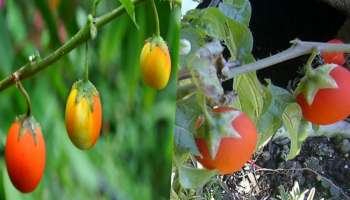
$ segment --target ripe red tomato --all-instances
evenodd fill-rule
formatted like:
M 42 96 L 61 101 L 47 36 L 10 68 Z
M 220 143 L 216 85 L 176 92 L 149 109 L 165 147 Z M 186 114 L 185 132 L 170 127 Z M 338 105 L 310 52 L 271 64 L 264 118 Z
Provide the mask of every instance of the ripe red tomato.
M 321 54 L 323 59 L 325 63 L 332 63 L 340 65 L 344 65 L 346 61 L 345 58 L 344 52 L 333 52 L 331 53 L 325 52 Z M 338 39 L 334 39 L 329 41 L 326 43 L 337 44 L 344 44 L 344 42 Z
M 254 152 L 256 147 L 257 139 L 257 131 L 255 125 L 245 113 L 241 112 L 231 123 L 233 128 L 240 134 L 241 138 L 226 137 L 222 138 L 220 144 L 216 157 L 212 159 L 209 153 L 208 147 L 205 140 L 202 138 L 196 138 L 196 143 L 202 157 L 198 156 L 196 157 L 199 162 L 206 168 L 212 170 L 217 169 L 221 175 L 233 173 L 240 170 L 245 163 L 250 159 Z M 218 113 L 235 111 L 234 109 L 227 107 L 220 107 L 212 110 L 214 113 Z M 197 123 L 195 129 L 199 129 L 198 125 L 201 123 Z
M 81 149 L 88 149 L 92 147 L 96 142 L 99 137 L 101 128 L 102 120 L 102 108 L 100 100 L 99 95 L 95 87 L 89 82 L 79 81 L 74 84 L 68 98 L 66 108 L 65 121 L 68 134 L 70 139 L 75 146 Z
M 313 123 L 320 125 L 324 125 L 331 124 L 344 119 L 350 115 L 350 71 L 343 67 L 338 65 L 330 72 L 330 76 L 337 82 L 338 88 L 332 88 L 322 89 L 318 90 L 311 105 L 308 104 L 304 95 L 301 93 L 297 95 L 297 101 L 299 104 L 301 106 L 304 118 Z
M 169 53 L 168 48 L 165 43 L 161 38 L 156 42 L 152 41 L 146 42 L 141 52 L 140 59 L 142 77 L 146 85 L 155 89 L 163 89 L 167 84 L 169 80 L 171 71 L 171 61 Z
M 32 192 L 36 188 L 40 181 L 42 177 L 45 166 L 45 159 L 46 153 L 45 144 L 40 127 L 34 121 L 30 122 L 28 121 L 24 123 L 20 120 L 14 122 L 11 126 L 8 133 L 5 150 L 5 157 L 7 170 L 12 183 L 18 190 L 24 193 Z M 23 120 L 29 120 L 28 118 Z M 31 132 L 33 128 L 34 132 Z

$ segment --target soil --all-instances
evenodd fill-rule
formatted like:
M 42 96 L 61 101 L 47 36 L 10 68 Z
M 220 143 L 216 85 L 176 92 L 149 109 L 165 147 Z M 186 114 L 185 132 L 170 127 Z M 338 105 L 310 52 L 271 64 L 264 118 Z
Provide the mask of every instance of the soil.
M 350 152 L 350 143 L 349 139 L 341 138 L 314 137 L 308 139 L 303 145 L 300 153 L 295 159 L 288 161 L 285 160 L 289 150 L 289 139 L 286 138 L 281 140 L 270 142 L 262 151 L 257 153 L 254 159 L 256 163 L 247 164 L 243 170 L 232 175 L 218 177 L 218 181 L 214 184 L 207 185 L 204 191 L 204 196 L 214 196 L 214 199 L 233 200 L 250 200 L 255 199 L 259 200 L 276 199 L 279 194 L 279 187 L 283 186 L 286 191 L 291 191 L 295 181 L 299 182 L 300 192 L 314 187 L 316 191 L 314 200 L 318 200 L 323 198 L 326 200 L 350 200 L 350 160 L 349 156 Z M 211 191 L 218 191 L 215 195 Z

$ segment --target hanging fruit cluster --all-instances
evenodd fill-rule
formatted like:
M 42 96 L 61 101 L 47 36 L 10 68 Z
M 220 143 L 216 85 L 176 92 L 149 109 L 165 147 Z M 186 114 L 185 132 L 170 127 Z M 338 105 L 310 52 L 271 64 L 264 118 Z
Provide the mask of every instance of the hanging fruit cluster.
M 7 138 L 5 150 L 5 157 L 8 174 L 13 185 L 20 191 L 24 193 L 33 192 L 40 182 L 44 172 L 46 156 L 45 141 L 39 124 L 31 114 L 31 105 L 29 96 L 23 87 L 16 72 L 13 77 L 17 87 L 21 93 L 25 98 L 27 105 L 27 111 L 25 115 L 17 117 L 10 127 Z M 102 106 L 99 93 L 95 86 L 89 81 L 88 50 L 88 43 L 86 43 L 84 78 L 74 83 L 68 96 L 65 112 L 65 123 L 69 139 L 78 148 L 82 150 L 87 150 L 92 148 L 96 143 L 100 135 L 102 123 Z M 152 1 L 153 11 L 155 16 L 156 26 L 156 34 L 152 37 L 147 39 L 140 56 L 140 62 L 142 77 L 146 85 L 156 89 L 161 89 L 165 88 L 170 78 L 171 66 L 171 61 L 167 45 L 160 35 L 158 14 L 153 0 Z M 97 31 L 93 16 L 89 14 L 88 19 L 90 30 L 90 35 L 93 40 L 96 37 Z M 56 2 L 52 7 L 57 7 Z
M 345 63 L 345 57 L 343 52 L 334 52 L 330 53 L 326 52 L 321 54 L 325 64 L 313 69 L 310 64 L 305 65 L 306 73 L 304 77 L 300 82 L 296 90 L 297 100 L 302 109 L 303 115 L 306 120 L 318 125 L 328 125 L 347 118 L 350 114 L 350 71 L 343 66 Z M 339 40 L 332 40 L 328 43 L 343 43 Z
M 250 160 L 256 149 L 258 136 L 256 126 L 252 120 L 244 113 L 238 110 L 225 106 L 221 106 L 208 109 L 206 104 L 200 108 L 204 114 L 199 116 L 194 124 L 193 130 L 195 141 L 199 154 L 194 156 L 203 167 L 209 170 L 216 170 L 220 175 L 230 174 L 240 170 L 246 162 Z M 346 62 L 345 56 L 344 52 L 325 52 L 319 53 L 315 49 L 305 66 L 305 75 L 300 81 L 295 91 L 295 101 L 299 104 L 304 119 L 316 125 L 328 125 L 346 119 L 350 114 L 350 71 L 343 66 Z M 312 66 L 313 60 L 320 55 L 323 64 L 314 68 Z M 342 41 L 336 39 L 327 42 L 331 44 L 342 44 Z M 194 82 L 201 81 L 194 78 Z

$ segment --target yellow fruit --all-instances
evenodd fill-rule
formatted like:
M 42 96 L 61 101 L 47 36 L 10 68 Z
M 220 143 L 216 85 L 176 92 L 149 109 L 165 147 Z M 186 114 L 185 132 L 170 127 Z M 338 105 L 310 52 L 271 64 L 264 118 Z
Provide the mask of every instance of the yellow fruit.
M 171 67 L 171 61 L 168 49 L 165 43 L 160 44 L 156 42 L 149 41 L 151 42 L 146 42 L 142 50 L 140 58 L 142 77 L 146 85 L 155 89 L 161 89 L 165 88 L 168 82 L 170 77 Z

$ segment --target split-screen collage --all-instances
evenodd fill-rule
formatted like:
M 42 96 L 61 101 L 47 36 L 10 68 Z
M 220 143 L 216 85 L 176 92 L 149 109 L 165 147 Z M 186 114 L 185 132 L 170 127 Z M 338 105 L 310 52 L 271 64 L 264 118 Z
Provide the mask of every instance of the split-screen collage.
M 344 0 L 161 0 L 0 0 L 0 200 L 257 200 L 350 200 L 350 0 Z

